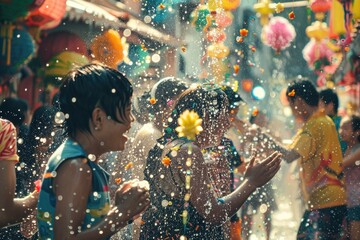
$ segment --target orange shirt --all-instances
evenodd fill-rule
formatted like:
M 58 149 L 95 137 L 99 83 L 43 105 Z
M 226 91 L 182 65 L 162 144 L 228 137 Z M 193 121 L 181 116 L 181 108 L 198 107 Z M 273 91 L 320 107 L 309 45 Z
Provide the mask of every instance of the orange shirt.
M 7 120 L 1 119 L 0 120 L 0 162 L 1 160 L 14 161 L 18 161 L 19 159 L 17 152 L 16 133 L 16 129 L 12 123 Z
M 342 155 L 341 148 L 335 126 L 332 120 L 322 112 L 319 111 L 312 116 L 297 133 L 294 138 L 290 148 L 298 152 L 302 158 L 299 159 L 300 169 L 300 176 L 302 183 L 302 188 L 308 209 L 317 209 L 338 206 L 346 204 L 346 199 L 344 185 L 344 180 L 342 172 Z

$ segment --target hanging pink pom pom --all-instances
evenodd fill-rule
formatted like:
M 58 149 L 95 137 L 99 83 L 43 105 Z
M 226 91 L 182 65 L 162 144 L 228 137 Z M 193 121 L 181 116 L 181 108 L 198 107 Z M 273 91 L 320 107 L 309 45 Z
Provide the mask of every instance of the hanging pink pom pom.
M 309 43 L 304 47 L 303 52 L 303 56 L 307 63 L 310 68 L 315 70 L 316 71 L 324 70 L 322 69 L 326 66 L 327 66 L 331 65 L 333 53 L 333 51 L 328 47 L 326 39 L 321 41 L 322 42 L 318 42 L 313 39 L 311 39 Z
M 294 28 L 292 24 L 286 19 L 282 17 L 276 16 L 277 17 L 272 17 L 268 25 L 263 28 L 262 37 L 265 44 L 272 47 L 278 53 L 282 50 L 283 50 L 290 46 L 290 44 L 294 39 L 296 35 L 295 29 Z

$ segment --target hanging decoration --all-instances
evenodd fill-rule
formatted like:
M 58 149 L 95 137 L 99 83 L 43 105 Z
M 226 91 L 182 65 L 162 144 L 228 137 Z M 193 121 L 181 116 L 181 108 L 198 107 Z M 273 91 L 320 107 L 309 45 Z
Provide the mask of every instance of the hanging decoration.
M 51 33 L 44 38 L 42 40 L 39 46 L 38 52 L 38 56 L 41 64 L 45 64 L 54 56 L 64 51 L 75 52 L 87 56 L 87 47 L 85 42 L 76 34 L 72 32 L 68 31 L 57 31 Z
M 261 2 L 254 4 L 254 9 L 260 19 L 260 22 L 263 26 L 269 23 L 269 19 L 275 11 L 275 9 L 270 6 L 271 2 L 270 0 L 261 0 Z
M 97 60 L 113 68 L 117 68 L 117 65 L 124 59 L 123 47 L 119 33 L 115 30 L 110 29 L 101 35 L 96 37 L 93 41 L 90 48 L 93 57 Z
M 66 0 L 45 0 L 43 4 L 38 8 L 30 12 L 25 21 L 27 26 L 34 27 L 40 27 L 46 24 L 54 21 L 57 22 L 62 19 L 66 11 Z
M 234 9 L 238 8 L 241 2 L 240 0 L 222 0 L 222 5 L 221 5 L 224 10 L 229 11 L 236 10 Z
M 31 0 L 11 0 L 3 1 L 5 0 L 1 1 L 0 2 L 0 21 L 3 22 L 11 22 L 18 18 L 26 16 L 33 3 L 37 1 Z
M 2 51 L 0 57 L 0 74 L 15 74 L 19 70 L 21 66 L 25 64 L 32 58 L 35 51 L 35 46 L 34 41 L 30 34 L 26 31 L 22 29 L 12 27 L 7 27 L 1 24 L 0 29 L 1 33 L 0 42 L 0 46 L 2 46 Z M 9 31 L 4 35 L 9 37 L 3 37 L 4 31 Z
M 44 77 L 44 82 L 45 86 L 49 85 L 58 86 L 61 82 L 60 80 L 72 70 L 78 67 L 80 67 L 89 63 L 89 61 L 87 57 L 83 55 L 76 52 L 68 51 L 64 51 L 51 58 L 46 65 L 43 70 Z
M 322 70 L 324 66 L 328 66 L 331 64 L 334 53 L 328 46 L 327 44 L 327 40 L 318 41 L 314 39 L 311 39 L 309 43 L 307 44 L 303 50 L 303 56 L 306 61 L 307 62 L 309 67 L 317 72 Z
M 210 13 L 210 12 L 206 5 L 202 4 L 199 4 L 191 14 L 190 16 L 190 20 L 193 26 L 195 26 L 195 30 L 199 32 L 202 32 L 204 28 L 207 24 L 207 17 Z
M 264 26 L 262 30 L 262 39 L 264 43 L 265 44 L 272 47 L 276 52 L 279 55 L 280 51 L 285 49 L 289 47 L 291 43 L 295 38 L 296 34 L 295 30 L 293 26 L 287 19 L 282 17 L 276 16 L 277 17 L 272 17 L 268 25 Z
M 66 0 L 45 0 L 39 7 L 32 10 L 27 17 L 24 23 L 29 27 L 29 31 L 36 41 L 41 42 L 40 33 L 44 26 L 46 29 L 53 28 L 59 25 L 66 11 Z
M 128 77 L 133 78 L 138 76 L 142 73 L 149 67 L 151 59 L 149 53 L 139 45 L 133 44 L 129 44 L 128 55 L 121 64 L 118 65 L 118 70 L 123 73 Z

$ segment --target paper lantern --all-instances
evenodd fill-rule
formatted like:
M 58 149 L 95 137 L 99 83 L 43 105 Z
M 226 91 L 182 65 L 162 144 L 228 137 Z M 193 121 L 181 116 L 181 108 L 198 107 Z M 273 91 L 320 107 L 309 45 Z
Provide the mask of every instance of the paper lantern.
M 34 2 L 34 0 L 3 0 L 1 1 L 0 2 L 0 21 L 10 21 L 10 22 L 20 17 L 24 17 L 27 14 L 30 7 Z
M 316 19 L 322 21 L 325 15 L 324 13 L 330 10 L 330 9 L 332 5 L 332 0 L 311 0 L 310 5 L 311 10 L 315 13 L 315 17 Z
M 222 0 L 222 8 L 226 10 L 235 10 L 240 4 L 240 0 Z
M 44 38 L 42 40 L 39 46 L 38 52 L 38 56 L 40 60 L 41 64 L 45 64 L 54 56 L 62 52 L 67 51 L 75 52 L 87 56 L 87 48 L 86 44 L 77 34 L 67 31 L 57 31 L 51 33 Z
M 92 56 L 93 55 L 95 59 L 113 68 L 117 68 L 117 66 L 123 59 L 124 58 L 123 47 L 119 33 L 117 31 L 110 29 L 94 39 L 91 45 Z
M 221 42 L 222 43 L 215 43 L 208 46 L 207 51 L 207 55 L 210 57 L 221 59 L 227 57 L 229 55 L 230 51 L 228 47 L 226 46 Z
M 30 26 L 39 27 L 40 27 L 48 23 L 53 21 L 57 22 L 62 19 L 66 11 L 66 0 L 45 0 L 45 2 L 38 8 L 30 12 L 30 13 L 26 20 L 26 25 Z
M 2 46 L 2 52 L 0 55 L 0 73 L 5 74 L 14 74 L 19 70 L 21 66 L 25 64 L 32 58 L 35 51 L 35 45 L 33 40 L 31 36 L 27 31 L 20 29 L 13 29 L 11 32 L 11 38 L 9 39 L 2 37 L 0 39 L 0 46 Z M 2 31 L 3 26 L 0 26 L 0 31 Z
M 44 76 L 46 77 L 45 81 L 50 84 L 54 85 L 58 85 L 55 83 L 59 83 L 56 78 L 60 77 L 64 77 L 66 75 L 72 70 L 76 68 L 80 67 L 89 63 L 89 61 L 87 57 L 75 52 L 65 51 L 50 59 L 50 60 L 46 65 L 44 68 Z

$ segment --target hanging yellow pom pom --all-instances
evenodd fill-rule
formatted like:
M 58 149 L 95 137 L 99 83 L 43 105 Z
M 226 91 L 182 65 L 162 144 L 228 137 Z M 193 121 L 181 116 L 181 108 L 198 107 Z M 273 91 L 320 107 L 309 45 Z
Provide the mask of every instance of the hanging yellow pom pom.
M 179 126 L 175 129 L 178 133 L 179 138 L 180 137 L 185 137 L 189 139 L 190 140 L 195 140 L 195 136 L 200 133 L 203 129 L 201 125 L 202 124 L 202 120 L 199 116 L 195 111 L 191 111 L 187 110 L 182 113 L 178 119 L 178 122 Z

